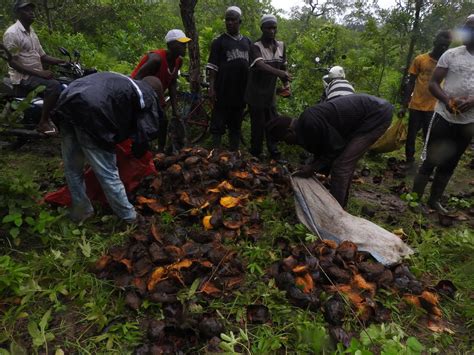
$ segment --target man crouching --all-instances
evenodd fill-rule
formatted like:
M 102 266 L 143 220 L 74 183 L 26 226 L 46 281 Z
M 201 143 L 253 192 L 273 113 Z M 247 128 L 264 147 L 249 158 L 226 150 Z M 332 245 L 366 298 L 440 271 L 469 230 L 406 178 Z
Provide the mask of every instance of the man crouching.
M 305 110 L 296 121 L 288 117 L 279 117 L 269 122 L 267 129 L 270 135 L 277 141 L 284 141 L 288 144 L 299 145 L 315 156 L 314 162 L 309 166 L 304 167 L 297 175 L 307 177 L 316 172 L 331 172 L 331 186 L 330 191 L 342 207 L 346 207 L 352 177 L 358 161 L 370 147 L 386 130 L 391 123 L 393 108 L 391 104 L 381 98 L 363 94 L 353 94 L 316 105 Z

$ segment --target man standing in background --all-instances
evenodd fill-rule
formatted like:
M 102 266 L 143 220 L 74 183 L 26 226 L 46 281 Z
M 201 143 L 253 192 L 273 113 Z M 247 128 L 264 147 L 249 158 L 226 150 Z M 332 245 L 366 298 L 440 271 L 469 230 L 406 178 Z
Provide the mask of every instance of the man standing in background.
M 164 108 L 164 92 L 168 89 L 172 110 L 172 114 L 171 129 L 173 149 L 176 150 L 182 148 L 184 139 L 184 130 L 177 111 L 177 79 L 186 51 L 186 45 L 191 39 L 187 37 L 182 30 L 174 29 L 169 31 L 165 37 L 167 45 L 167 49 L 159 49 L 151 51 L 141 58 L 140 62 L 131 74 L 132 79 L 140 80 L 147 76 L 155 76 L 161 81 L 163 93 L 159 94 L 162 108 Z M 168 129 L 168 121 L 165 116 L 160 123 L 160 131 L 158 139 L 158 146 L 159 151 L 164 151 L 166 145 L 166 141 Z
M 281 79 L 285 87 L 289 88 L 290 75 L 287 71 L 286 51 L 284 43 L 275 39 L 277 31 L 277 18 L 273 15 L 264 15 L 261 19 L 261 28 L 262 34 L 261 38 L 252 45 L 250 53 L 250 70 L 245 99 L 249 106 L 249 110 L 251 119 L 251 144 L 250 153 L 257 158 L 261 156 L 263 148 L 263 141 L 266 136 L 267 149 L 272 159 L 280 159 L 280 154 L 275 143 L 269 135 L 266 134 L 266 123 L 277 117 L 275 97 L 277 78 Z
M 468 17 L 462 29 L 463 45 L 446 51 L 439 59 L 430 81 L 429 88 L 434 97 L 438 99 L 435 109 L 435 113 L 429 134 L 427 145 L 427 154 L 426 159 L 421 166 L 414 181 L 413 191 L 421 199 L 431 174 L 435 171 L 428 204 L 430 208 L 442 213 L 449 212 L 441 205 L 440 200 L 451 177 L 461 157 L 471 142 L 474 135 L 474 14 Z
M 229 147 L 231 151 L 238 151 L 240 142 L 242 119 L 245 106 L 244 97 L 247 82 L 249 63 L 249 54 L 251 43 L 250 39 L 240 34 L 241 18 L 242 12 L 237 6 L 231 6 L 226 11 L 225 16 L 226 32 L 217 38 L 212 42 L 210 55 L 207 67 L 210 81 L 209 94 L 214 103 L 211 121 L 210 131 L 212 135 L 212 140 L 213 148 L 219 148 L 221 144 L 221 139 L 227 127 L 229 131 Z
M 412 63 L 409 69 L 409 81 L 407 85 L 399 116 L 404 117 L 407 107 L 409 108 L 409 121 L 407 139 L 405 148 L 406 162 L 406 168 L 410 169 L 414 167 L 415 159 L 415 147 L 417 134 L 421 128 L 425 139 L 437 100 L 430 92 L 428 88 L 429 81 L 440 57 L 449 47 L 451 43 L 451 35 L 449 31 L 439 31 L 433 42 L 434 47 L 431 52 L 422 54 L 417 56 Z

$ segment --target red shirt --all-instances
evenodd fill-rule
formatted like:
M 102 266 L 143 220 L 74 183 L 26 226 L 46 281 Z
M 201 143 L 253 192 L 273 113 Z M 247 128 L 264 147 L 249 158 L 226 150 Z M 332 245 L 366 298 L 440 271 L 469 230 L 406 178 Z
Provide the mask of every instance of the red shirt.
M 163 87 L 163 91 L 167 90 L 171 84 L 178 76 L 178 71 L 182 65 L 182 60 L 181 56 L 176 59 L 173 72 L 170 72 L 169 66 L 166 55 L 166 50 L 164 49 L 154 50 L 149 52 L 157 54 L 161 57 L 161 64 L 159 70 L 154 74 L 161 82 Z M 148 60 L 150 54 L 146 54 L 146 55 L 142 57 L 139 63 L 132 73 L 130 77 L 134 78 L 139 70 Z

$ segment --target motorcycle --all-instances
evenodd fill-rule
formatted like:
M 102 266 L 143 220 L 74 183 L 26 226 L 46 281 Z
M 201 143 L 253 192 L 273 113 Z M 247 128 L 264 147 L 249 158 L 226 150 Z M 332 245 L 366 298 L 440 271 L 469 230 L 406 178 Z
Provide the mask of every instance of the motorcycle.
M 0 107 L 3 106 L 3 110 L 0 113 L 0 135 L 18 137 L 13 146 L 17 147 L 22 145 L 32 138 L 40 138 L 45 136 L 34 129 L 41 118 L 43 106 L 43 98 L 39 95 L 42 89 L 36 89 L 25 96 L 17 95 L 15 88 L 8 77 L 5 77 L 0 84 Z M 60 53 L 69 58 L 69 61 L 58 66 L 56 80 L 59 81 L 64 89 L 73 81 L 84 76 L 98 72 L 94 68 L 88 69 L 84 68 L 80 62 L 80 52 L 76 50 L 73 51 L 73 57 L 64 47 L 59 47 Z M 9 62 L 11 59 L 11 55 L 7 49 L 0 43 L 0 57 Z M 8 146 L 7 141 L 0 145 Z

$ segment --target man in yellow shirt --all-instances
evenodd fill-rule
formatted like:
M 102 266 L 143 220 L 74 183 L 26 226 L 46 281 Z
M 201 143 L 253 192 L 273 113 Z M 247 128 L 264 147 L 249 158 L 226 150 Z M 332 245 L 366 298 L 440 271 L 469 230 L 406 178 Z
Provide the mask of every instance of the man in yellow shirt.
M 423 131 L 423 136 L 425 139 L 437 100 L 430 92 L 428 88 L 429 82 L 438 60 L 441 56 L 449 47 L 451 43 L 451 35 L 448 30 L 439 31 L 433 42 L 433 48 L 431 52 L 416 56 L 409 69 L 409 81 L 406 88 L 404 97 L 399 115 L 401 117 L 405 115 L 407 107 L 409 108 L 409 122 L 407 138 L 405 149 L 407 169 L 413 167 L 415 160 L 415 148 L 416 136 L 421 128 Z

